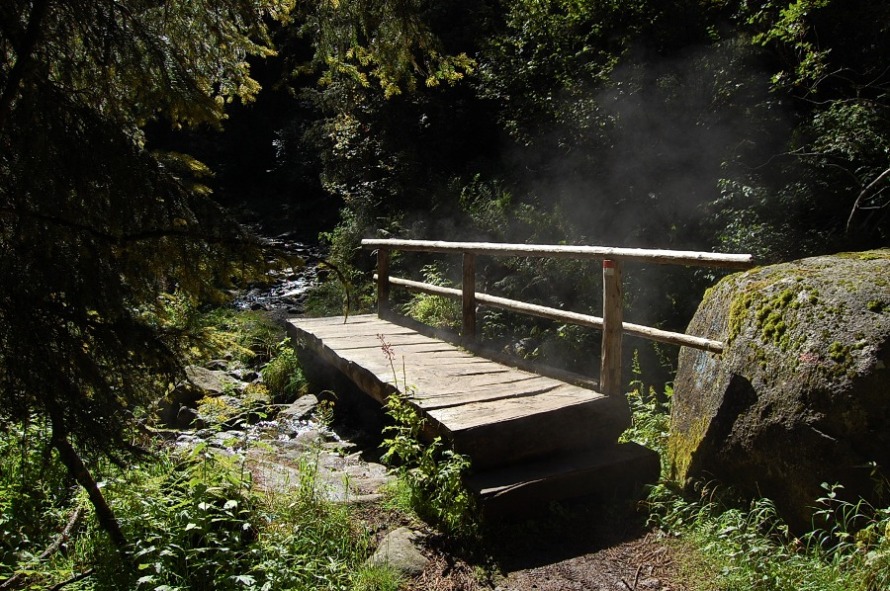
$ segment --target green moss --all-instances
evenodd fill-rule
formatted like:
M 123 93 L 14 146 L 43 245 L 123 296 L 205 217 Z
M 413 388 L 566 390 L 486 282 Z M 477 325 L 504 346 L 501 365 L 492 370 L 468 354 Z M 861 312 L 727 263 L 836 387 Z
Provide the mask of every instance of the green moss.
M 751 339 L 744 345 L 753 352 L 750 361 L 765 368 L 773 363 L 777 354 L 792 370 L 799 353 L 804 349 L 816 351 L 825 359 L 833 361 L 826 367 L 829 379 L 856 374 L 856 356 L 851 354 L 852 348 L 838 344 L 829 352 L 827 345 L 832 341 L 843 320 L 850 312 L 849 305 L 839 293 L 837 297 L 820 293 L 821 289 L 829 291 L 846 291 L 852 294 L 861 293 L 865 284 L 880 289 L 880 284 L 888 282 L 884 273 L 876 273 L 874 269 L 883 267 L 883 260 L 890 260 L 890 249 L 863 253 L 848 253 L 842 256 L 850 260 L 879 261 L 866 265 L 855 264 L 835 266 L 817 261 L 799 265 L 783 264 L 740 275 L 721 285 L 718 294 L 730 294 L 727 344 L 731 345 L 744 334 Z M 870 312 L 890 314 L 890 300 L 876 292 L 865 306 Z M 806 328 L 811 326 L 828 326 L 820 338 Z
M 796 311 L 801 306 L 795 305 L 797 301 L 796 292 L 789 288 L 782 291 L 774 296 L 759 302 L 760 307 L 757 311 L 755 316 L 760 333 L 762 342 L 774 344 L 782 350 L 786 350 L 790 343 L 787 337 L 788 330 L 795 324 L 796 314 L 788 313 L 789 309 Z
M 888 309 L 888 305 L 886 302 L 878 300 L 872 300 L 867 303 L 867 309 L 872 312 L 878 313 L 882 313 Z
M 683 481 L 687 476 L 691 463 L 693 453 L 698 447 L 710 423 L 709 418 L 701 417 L 691 422 L 687 431 L 681 432 L 676 428 L 671 429 L 668 445 L 668 451 L 670 470 L 670 478 L 677 481 Z
M 828 348 L 828 354 L 830 359 L 836 363 L 842 363 L 846 359 L 849 354 L 849 348 L 836 341 L 830 344 Z
M 861 252 L 852 252 L 840 253 L 834 256 L 841 258 L 865 261 L 882 260 L 890 260 L 890 249 L 879 249 L 881 250 L 876 250 Z
M 802 303 L 808 301 L 814 306 L 818 301 L 818 294 L 808 287 L 805 292 L 802 286 L 804 272 L 799 275 L 790 275 L 787 266 L 771 270 L 762 279 L 747 284 L 739 295 L 734 298 L 730 305 L 728 342 L 732 343 L 739 335 L 752 312 L 755 327 L 760 333 L 761 340 L 766 343 L 772 343 L 784 351 L 793 344 L 787 333 L 796 325 L 796 314 L 788 314 L 788 310 L 797 311 L 802 307 Z M 795 285 L 791 287 L 786 287 L 770 297 L 770 288 L 780 281 L 792 277 Z M 806 294 L 801 298 L 800 293 Z
M 783 306 L 787 306 L 795 297 L 795 293 L 790 289 L 785 289 L 778 295 L 777 299 Z
M 856 357 L 853 352 L 860 350 L 866 346 L 864 341 L 851 344 L 847 344 L 837 341 L 833 341 L 827 349 L 828 357 L 834 364 L 830 372 L 834 378 L 841 378 L 846 377 L 851 378 L 855 377 L 857 372 L 855 367 Z
M 728 342 L 732 343 L 736 337 L 740 334 L 742 326 L 753 301 L 753 296 L 751 292 L 746 292 L 732 300 L 729 313 L 729 327 Z

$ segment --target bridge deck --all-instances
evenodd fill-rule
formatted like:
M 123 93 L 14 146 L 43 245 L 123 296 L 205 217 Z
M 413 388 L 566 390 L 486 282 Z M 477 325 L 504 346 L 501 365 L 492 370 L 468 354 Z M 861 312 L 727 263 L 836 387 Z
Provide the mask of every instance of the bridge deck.
M 570 465 L 572 473 L 587 471 L 593 465 L 602 478 L 604 465 L 630 461 L 652 466 L 652 451 L 615 445 L 618 437 L 631 424 L 627 401 L 478 357 L 463 349 L 371 315 L 344 317 L 289 320 L 288 332 L 297 345 L 345 374 L 363 391 L 381 403 L 393 392 L 403 393 L 427 418 L 430 436 L 439 435 L 451 441 L 458 452 L 469 455 L 480 480 L 479 490 L 493 494 L 525 487 L 527 481 L 542 482 L 551 466 Z M 532 472 L 522 475 L 522 466 L 534 466 Z M 391 362 L 386 353 L 384 345 L 392 352 Z

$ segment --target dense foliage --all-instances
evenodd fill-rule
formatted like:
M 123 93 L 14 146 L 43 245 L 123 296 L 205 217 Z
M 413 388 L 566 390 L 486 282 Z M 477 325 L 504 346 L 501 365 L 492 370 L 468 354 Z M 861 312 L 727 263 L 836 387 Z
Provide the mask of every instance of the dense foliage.
M 493 232 L 467 218 L 467 194 L 498 187 L 513 195 L 510 214 L 520 205 L 532 205 L 542 214 L 559 213 L 551 236 L 576 241 L 753 249 L 773 260 L 841 247 L 865 247 L 886 240 L 885 189 L 888 147 L 886 7 L 876 3 L 802 0 L 790 3 L 685 0 L 677 3 L 583 1 L 465 3 L 456 0 L 430 4 L 409 2 L 368 15 L 349 3 L 325 5 L 326 26 L 315 12 L 301 31 L 314 46 L 314 64 L 321 69 L 320 85 L 312 90 L 324 114 L 326 151 L 323 178 L 345 207 L 342 228 L 363 224 L 362 231 L 392 230 L 394 221 L 402 233 L 438 237 L 452 231 L 468 236 Z M 543 239 L 548 230 L 503 226 L 498 238 Z M 415 217 L 431 208 L 449 214 L 434 221 Z
M 161 294 L 178 291 L 182 297 L 207 299 L 257 268 L 258 250 L 238 226 L 226 218 L 200 182 L 207 168 L 188 155 L 154 150 L 143 130 L 153 120 L 174 127 L 221 124 L 226 102 L 251 100 L 260 88 L 249 75 L 247 56 L 271 55 L 266 20 L 287 17 L 287 1 L 174 3 L 40 0 L 4 2 L 0 10 L 0 251 L 0 282 L 5 287 L 0 300 L 0 423 L 7 426 L 47 417 L 51 427 L 50 443 L 99 508 L 104 504 L 83 460 L 103 453 L 115 458 L 132 447 L 128 428 L 140 406 L 161 395 L 182 364 L 178 356 L 188 325 Z M 119 545 L 125 541 L 106 506 L 98 517 Z
M 368 14 L 349 1 L 324 6 L 332 16 L 323 27 L 315 13 L 304 18 L 301 34 L 313 53 L 290 83 L 317 106 L 318 118 L 305 134 L 282 136 L 283 145 L 317 145 L 322 184 L 342 208 L 339 226 L 326 235 L 337 259 L 367 271 L 373 260 L 356 246 L 366 236 L 576 243 L 751 252 L 764 262 L 887 244 L 890 124 L 887 24 L 890 10 L 884 3 L 839 0 L 628 2 L 546 0 L 468 2 L 453 0 L 433 3 L 409 2 L 387 9 L 375 5 Z M 587 275 L 561 266 L 509 261 L 484 264 L 482 285 L 498 293 L 546 303 L 548 298 L 578 311 L 598 310 L 597 291 L 577 278 Z M 682 329 L 712 276 L 703 272 L 665 275 L 647 268 L 644 282 L 632 268 L 627 276 L 631 319 Z M 523 324 L 519 332 L 543 331 L 537 349 L 555 340 L 553 327 Z M 442 261 L 436 273 L 457 280 L 456 262 Z M 416 274 L 423 263 L 405 256 L 394 264 Z M 396 70 L 378 67 L 384 56 L 395 56 Z

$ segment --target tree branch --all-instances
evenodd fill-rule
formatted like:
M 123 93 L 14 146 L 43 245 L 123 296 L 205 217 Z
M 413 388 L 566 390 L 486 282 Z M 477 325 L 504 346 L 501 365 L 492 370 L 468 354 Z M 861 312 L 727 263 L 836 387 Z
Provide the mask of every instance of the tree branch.
M 189 230 L 185 230 L 170 228 L 160 228 L 144 230 L 139 232 L 115 234 L 66 219 L 58 217 L 31 211 L 23 211 L 13 208 L 0 208 L 0 213 L 20 217 L 29 217 L 47 222 L 56 225 L 81 231 L 100 239 L 105 242 L 119 246 L 123 246 L 129 243 L 175 237 L 186 238 L 210 244 L 241 246 L 247 246 L 256 244 L 249 237 L 241 238 L 228 238 L 193 232 Z
M 33 51 L 36 47 L 42 22 L 48 11 L 49 0 L 36 0 L 33 5 L 25 34 L 20 47 L 16 48 L 16 63 L 11 70 L 0 100 L 0 132 L 4 127 L 7 119 L 11 113 L 12 103 L 28 68 L 31 64 Z
M 862 190 L 855 201 L 848 217 L 845 229 L 845 233 L 849 233 L 851 228 L 853 219 L 857 210 L 861 209 L 861 204 L 873 189 L 876 186 L 890 175 L 890 167 L 883 171 L 883 172 L 864 188 Z
M 71 515 L 66 525 L 62 531 L 50 545 L 40 554 L 39 559 L 44 560 L 48 558 L 60 549 L 63 543 L 65 543 L 70 537 L 72 530 L 83 513 L 82 507 L 77 507 Z M 23 577 L 23 573 L 19 572 L 14 575 L 0 584 L 0 590 L 13 588 Z
M 58 591 L 68 585 L 79 581 L 93 574 L 95 569 L 91 568 L 81 573 L 79 573 L 64 581 L 62 581 L 50 588 L 49 587 L 49 591 Z
M 109 535 L 122 557 L 127 558 L 127 540 L 113 511 L 105 499 L 96 481 L 68 439 L 66 430 L 57 410 L 50 409 L 50 415 L 52 427 L 51 444 L 58 452 L 61 462 L 66 468 L 69 474 L 86 492 L 95 510 L 97 519 L 100 525 Z

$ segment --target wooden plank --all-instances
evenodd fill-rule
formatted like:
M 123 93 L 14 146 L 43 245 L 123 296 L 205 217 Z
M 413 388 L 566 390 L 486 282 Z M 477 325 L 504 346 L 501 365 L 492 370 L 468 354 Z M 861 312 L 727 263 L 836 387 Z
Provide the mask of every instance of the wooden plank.
M 603 393 L 609 396 L 616 396 L 620 394 L 622 389 L 622 337 L 623 307 L 621 277 L 621 265 L 614 261 L 604 260 L 603 265 L 603 327 L 601 353 L 600 378 L 600 387 Z
M 419 335 L 395 335 L 403 330 L 386 322 L 358 316 L 343 325 L 338 323 L 291 320 L 288 328 L 292 336 L 320 357 L 344 373 L 363 390 L 382 404 L 392 392 L 401 391 L 430 419 L 431 433 L 450 438 L 458 451 L 469 454 L 477 467 L 498 465 L 569 449 L 577 449 L 614 442 L 631 421 L 624 397 L 609 398 L 598 392 L 491 362 L 482 362 L 457 346 Z M 381 349 L 378 333 L 390 344 L 394 357 L 392 364 Z M 345 338 L 352 323 L 359 328 L 357 336 Z
M 586 495 L 596 495 L 610 500 L 617 497 L 624 498 L 640 494 L 644 485 L 657 483 L 659 477 L 660 465 L 658 453 L 633 443 L 612 445 L 602 449 L 590 450 L 557 458 L 548 458 L 518 466 L 512 466 L 471 475 L 467 480 L 467 487 L 476 493 L 482 501 L 483 511 L 487 517 L 504 516 L 527 511 L 543 502 L 566 499 Z
M 541 456 L 613 444 L 630 423 L 630 415 L 626 402 L 602 396 L 597 399 L 586 399 L 578 394 L 559 389 L 533 397 L 472 403 L 456 407 L 429 411 L 428 415 L 451 439 L 457 451 L 469 455 L 477 469 L 514 463 Z
M 462 299 L 462 328 L 463 338 L 468 341 L 474 341 L 476 338 L 476 313 L 475 290 L 476 256 L 471 253 L 464 253 L 463 258 Z
M 536 388 L 527 387 L 521 392 L 516 392 L 516 388 L 512 386 L 501 389 L 485 389 L 483 399 L 478 391 L 467 391 L 457 392 L 453 394 L 424 397 L 419 398 L 425 411 L 430 412 L 434 410 L 452 408 L 469 404 L 483 400 L 492 402 L 502 400 L 540 395 L 554 390 L 557 386 L 543 385 Z
M 377 305 L 378 315 L 382 318 L 388 317 L 390 310 L 389 296 L 390 292 L 390 283 L 389 279 L 390 265 L 390 250 L 381 247 L 377 253 L 377 292 L 378 298 Z

